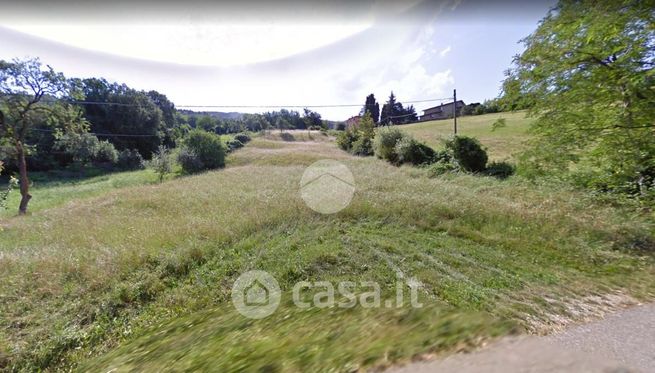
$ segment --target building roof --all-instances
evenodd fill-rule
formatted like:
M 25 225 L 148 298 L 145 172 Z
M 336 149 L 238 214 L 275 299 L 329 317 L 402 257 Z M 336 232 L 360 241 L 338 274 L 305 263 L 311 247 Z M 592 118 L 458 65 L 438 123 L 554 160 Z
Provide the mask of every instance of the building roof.
M 452 110 L 452 108 L 453 102 L 448 102 L 448 103 L 433 107 L 423 110 L 425 115 L 433 113 L 441 112 L 444 110 Z M 461 107 L 465 106 L 465 103 L 461 100 L 456 101 L 457 107 Z

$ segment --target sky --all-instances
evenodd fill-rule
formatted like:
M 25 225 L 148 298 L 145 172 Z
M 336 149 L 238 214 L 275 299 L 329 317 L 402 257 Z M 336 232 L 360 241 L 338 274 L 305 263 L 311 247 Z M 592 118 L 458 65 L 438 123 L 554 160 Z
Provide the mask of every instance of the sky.
M 6 2 L 0 15 L 0 59 L 34 57 L 71 77 L 101 77 L 143 90 L 156 90 L 168 96 L 177 106 L 199 110 L 253 112 L 276 110 L 275 106 L 286 106 L 297 111 L 306 106 L 320 112 L 325 119 L 342 120 L 359 113 L 359 108 L 347 106 L 325 107 L 331 105 L 363 105 L 366 95 L 373 93 L 381 104 L 394 92 L 400 102 L 425 101 L 413 103 L 419 111 L 452 99 L 453 89 L 457 89 L 457 98 L 469 103 L 497 97 L 503 76 L 514 56 L 523 50 L 519 40 L 532 33 L 553 3 L 548 1 L 413 0 L 399 1 L 375 0 L 319 2 L 310 1 L 264 2 L 157 2 L 122 1 L 108 2 L 92 0 L 82 3 L 59 1 Z

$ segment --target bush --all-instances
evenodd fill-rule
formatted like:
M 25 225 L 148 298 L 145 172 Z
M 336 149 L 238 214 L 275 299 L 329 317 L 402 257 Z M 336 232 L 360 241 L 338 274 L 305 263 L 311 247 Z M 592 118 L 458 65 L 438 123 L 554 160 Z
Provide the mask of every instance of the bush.
M 204 166 L 202 162 L 196 153 L 189 149 L 182 147 L 184 148 L 180 148 L 177 159 L 184 171 L 188 173 L 196 173 L 202 171 Z
M 450 172 L 454 172 L 459 170 L 457 166 L 458 165 L 451 161 L 440 161 L 429 165 L 427 168 L 428 174 L 429 177 L 433 178 Z
M 245 133 L 239 133 L 234 136 L 234 139 L 237 140 L 243 144 L 245 144 L 251 141 L 251 136 Z
M 377 157 L 381 159 L 384 159 L 392 163 L 397 163 L 397 156 L 395 149 L 396 143 L 405 136 L 400 130 L 394 128 L 390 129 L 381 129 L 375 137 L 374 146 L 374 152 Z
M 113 144 L 106 141 L 100 141 L 95 135 L 87 133 L 78 134 L 74 133 L 69 133 L 57 139 L 54 144 L 53 149 L 61 151 L 66 156 L 78 163 L 85 165 L 91 162 L 106 163 L 117 163 L 118 154 Z
M 369 156 L 374 154 L 373 149 L 373 142 L 371 138 L 367 137 L 361 137 L 352 144 L 352 148 L 350 151 L 352 154 L 360 156 Z
M 428 146 L 416 140 L 413 137 L 405 135 L 397 141 L 394 150 L 396 159 L 398 164 L 409 163 L 416 165 L 429 164 L 434 162 L 435 156 L 436 154 L 434 150 Z
M 513 165 L 506 162 L 491 162 L 487 167 L 485 171 L 486 175 L 495 177 L 501 179 L 505 179 L 514 174 L 515 168 Z
M 193 130 L 183 139 L 182 146 L 182 150 L 178 159 L 185 171 L 191 173 L 224 167 L 225 163 L 225 148 L 218 135 L 201 130 Z
M 464 136 L 457 136 L 447 142 L 446 145 L 447 149 L 451 152 L 454 158 L 463 170 L 471 172 L 484 172 L 488 158 L 486 152 L 476 139 Z
M 137 149 L 122 149 L 118 154 L 117 167 L 123 170 L 137 170 L 145 168 L 145 163 L 143 158 Z
M 151 160 L 148 162 L 148 166 L 154 170 L 158 174 L 160 179 L 160 184 L 163 180 L 165 175 L 172 172 L 173 165 L 172 162 L 169 149 L 162 145 L 160 145 L 157 152 L 153 153 Z
M 118 153 L 113 144 L 112 144 L 107 141 L 99 141 L 96 147 L 95 156 L 94 154 L 93 161 L 96 162 L 104 162 L 113 164 L 117 163 L 118 159 Z
M 337 136 L 336 142 L 340 149 L 350 152 L 352 148 L 354 142 L 357 141 L 357 136 L 355 132 L 354 131 L 346 130 L 348 131 L 340 132 Z
M 230 140 L 226 143 L 227 149 L 228 152 L 238 149 L 244 146 L 244 144 L 240 141 L 235 138 Z

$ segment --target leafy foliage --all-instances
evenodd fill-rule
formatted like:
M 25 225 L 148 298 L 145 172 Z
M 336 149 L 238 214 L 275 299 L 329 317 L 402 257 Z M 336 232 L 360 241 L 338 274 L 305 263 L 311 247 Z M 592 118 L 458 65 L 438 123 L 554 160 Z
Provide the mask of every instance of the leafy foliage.
M 405 134 L 404 136 L 397 141 L 394 150 L 396 155 L 396 159 L 399 164 L 406 163 L 417 165 L 429 164 L 433 162 L 436 154 L 433 149 L 410 136 Z
M 446 142 L 446 147 L 451 153 L 455 160 L 464 171 L 475 172 L 484 172 L 488 158 L 485 149 L 480 145 L 479 141 L 473 138 L 464 136 L 456 136 Z
M 515 172 L 515 167 L 511 164 L 507 162 L 490 162 L 487 166 L 484 172 L 486 175 L 495 177 L 499 179 L 505 179 L 514 174 Z
M 380 108 L 379 104 L 376 100 L 374 94 L 369 94 L 366 98 L 365 104 L 363 109 L 363 113 L 369 113 L 374 123 L 377 125 L 380 119 Z
M 0 191 L 0 208 L 4 209 L 5 208 L 6 208 L 7 199 L 10 193 L 18 184 L 18 180 L 12 176 L 11 178 L 10 176 L 9 182 L 7 185 L 6 189 L 2 191 Z M 4 164 L 1 160 L 0 163 L 0 172 L 1 174 L 4 169 Z
M 225 163 L 225 148 L 218 135 L 199 130 L 192 130 L 183 141 L 183 147 L 186 152 L 181 152 L 178 158 L 182 166 L 185 171 L 191 173 L 224 167 Z
M 380 130 L 375 138 L 374 145 L 374 152 L 377 157 L 388 161 L 392 163 L 397 163 L 397 155 L 395 151 L 395 146 L 398 141 L 405 136 L 403 132 L 395 128 L 385 128 Z
M 57 139 L 53 148 L 71 157 L 72 160 L 83 165 L 93 162 L 115 164 L 118 159 L 118 153 L 112 144 L 106 141 L 101 141 L 94 135 L 87 133 L 77 134 L 79 133 L 69 133 Z
M 27 142 L 28 136 L 36 126 L 41 125 L 60 128 L 65 132 L 84 129 L 86 124 L 81 116 L 79 110 L 61 99 L 79 97 L 79 92 L 75 89 L 75 85 L 61 73 L 55 71 L 49 66 L 43 67 L 39 59 L 15 60 L 11 62 L 0 60 L 0 138 L 12 145 L 15 151 L 14 155 L 18 165 L 20 183 L 21 201 L 19 207 L 19 213 L 24 215 L 27 211 L 28 203 L 32 197 L 29 192 L 29 182 L 26 157 L 30 147 Z
M 123 170 L 137 170 L 145 168 L 145 162 L 143 158 L 139 152 L 135 149 L 124 149 L 119 151 L 117 163 L 117 167 Z
M 226 144 L 227 150 L 229 152 L 243 147 L 244 145 L 243 143 L 235 138 L 234 139 L 230 139 Z
M 375 136 L 375 125 L 371 117 L 370 113 L 366 113 L 361 119 L 358 124 L 350 127 L 344 131 L 339 133 L 337 137 L 337 145 L 342 149 L 359 156 L 369 156 L 374 154 L 373 143 Z
M 530 104 L 529 114 L 537 118 L 532 128 L 536 136 L 531 150 L 523 157 L 522 167 L 526 175 L 562 174 L 584 185 L 603 190 L 642 194 L 653 187 L 653 176 L 655 172 L 655 104 L 655 73 L 655 14 L 652 2 L 624 0 L 602 2 L 586 1 L 562 1 L 544 18 L 535 32 L 523 40 L 526 50 L 522 55 L 516 57 L 504 83 L 504 101 Z
M 159 176 L 160 184 L 166 175 L 172 172 L 173 164 L 171 157 L 170 151 L 166 146 L 160 145 L 157 151 L 152 155 L 151 159 L 148 163 L 148 166 L 154 170 Z
M 418 121 L 418 117 L 415 109 L 412 104 L 406 108 L 403 107 L 402 103 L 398 102 L 393 92 L 392 91 L 387 102 L 383 105 L 380 118 L 380 124 L 386 125 L 395 124 L 404 124 Z
M 251 136 L 246 133 L 239 133 L 234 136 L 234 139 L 239 141 L 243 144 L 245 144 L 251 141 Z

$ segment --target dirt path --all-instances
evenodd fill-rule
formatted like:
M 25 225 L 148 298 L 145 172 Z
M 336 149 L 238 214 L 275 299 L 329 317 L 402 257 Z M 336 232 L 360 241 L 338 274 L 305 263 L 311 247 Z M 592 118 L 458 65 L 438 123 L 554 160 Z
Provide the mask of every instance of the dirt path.
M 505 339 L 488 347 L 470 354 L 457 354 L 441 360 L 415 363 L 387 371 L 387 373 L 415 373 L 456 372 L 460 373 L 487 372 L 491 373 L 524 372 L 536 373 L 549 372 L 594 372 L 611 373 L 642 372 L 646 373 L 655 372 L 655 304 L 648 304 L 621 311 L 594 322 L 573 327 L 557 334 L 545 337 L 525 337 Z

